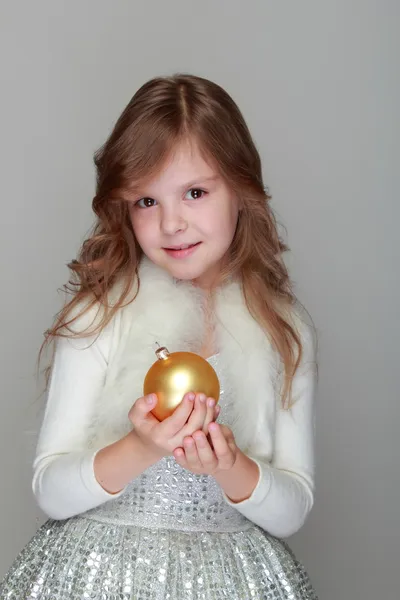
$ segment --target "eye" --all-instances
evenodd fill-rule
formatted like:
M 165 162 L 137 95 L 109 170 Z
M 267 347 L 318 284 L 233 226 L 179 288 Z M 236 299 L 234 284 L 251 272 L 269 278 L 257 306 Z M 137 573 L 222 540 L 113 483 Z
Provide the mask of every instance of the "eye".
M 205 190 L 204 190 L 197 188 L 193 188 L 189 190 L 186 195 L 186 198 L 190 200 L 196 200 L 201 198 L 206 194 Z
M 135 203 L 135 207 L 136 206 L 140 208 L 148 208 L 152 207 L 156 205 L 156 201 L 154 199 L 147 197 L 143 197 L 145 198 L 142 198 Z

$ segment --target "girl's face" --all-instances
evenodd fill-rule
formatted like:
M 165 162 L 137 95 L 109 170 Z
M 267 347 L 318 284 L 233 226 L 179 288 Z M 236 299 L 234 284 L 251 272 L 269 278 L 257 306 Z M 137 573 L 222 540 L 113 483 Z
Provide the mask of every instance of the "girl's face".
M 182 143 L 172 155 L 159 175 L 150 181 L 137 193 L 129 198 L 129 210 L 134 234 L 145 255 L 153 262 L 164 269 L 174 277 L 181 280 L 189 280 L 206 289 L 211 287 L 217 279 L 233 239 L 237 223 L 239 208 L 237 199 L 214 168 L 205 161 L 196 147 L 188 143 Z

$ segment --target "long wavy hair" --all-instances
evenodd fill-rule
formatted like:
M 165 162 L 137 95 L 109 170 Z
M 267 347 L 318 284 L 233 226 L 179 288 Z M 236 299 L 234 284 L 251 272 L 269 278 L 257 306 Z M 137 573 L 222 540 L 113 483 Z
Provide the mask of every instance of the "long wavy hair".
M 282 405 L 290 406 L 292 380 L 302 358 L 302 346 L 299 334 L 289 317 L 296 301 L 282 255 L 288 248 L 279 237 L 276 222 L 263 181 L 260 157 L 240 110 L 228 93 L 211 81 L 196 76 L 179 74 L 174 76 L 154 78 L 140 88 L 125 108 L 106 142 L 95 154 L 94 160 L 97 173 L 96 193 L 91 204 L 97 220 L 90 235 L 84 242 L 77 258 L 70 263 L 71 278 L 64 288 L 71 296 L 57 316 L 51 328 L 46 332 L 43 347 L 59 336 L 74 337 L 73 323 L 96 305 L 102 309 L 102 316 L 91 334 L 99 333 L 126 302 L 135 301 L 130 294 L 133 282 L 140 284 L 138 272 L 142 252 L 135 238 L 129 216 L 127 203 L 123 199 L 124 193 L 157 173 L 176 145 L 183 140 L 195 141 L 200 149 L 212 162 L 239 200 L 241 208 L 236 231 L 223 277 L 239 276 L 248 310 L 270 338 L 284 365 L 284 380 L 282 388 Z M 122 282 L 117 300 L 110 304 L 109 292 L 117 282 Z

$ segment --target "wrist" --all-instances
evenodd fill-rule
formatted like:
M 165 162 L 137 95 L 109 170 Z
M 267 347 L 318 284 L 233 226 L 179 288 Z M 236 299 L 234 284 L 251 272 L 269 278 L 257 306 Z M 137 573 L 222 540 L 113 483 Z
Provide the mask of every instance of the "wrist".
M 145 461 L 149 463 L 149 467 L 157 462 L 162 459 L 166 455 L 164 451 L 153 443 L 143 438 L 133 429 L 128 435 L 131 439 L 132 443 L 138 448 L 141 455 Z
M 258 483 L 260 475 L 259 469 L 256 463 L 239 449 L 238 449 L 234 463 L 230 469 L 225 471 L 220 471 L 215 474 L 214 478 L 230 501 L 237 503 L 242 502 L 250 498 Z
M 95 456 L 93 465 L 95 478 L 105 491 L 111 494 L 118 494 L 130 481 L 138 476 L 160 459 L 160 456 L 151 448 L 144 445 L 142 440 L 134 432 L 130 432 L 118 441 L 98 451 Z

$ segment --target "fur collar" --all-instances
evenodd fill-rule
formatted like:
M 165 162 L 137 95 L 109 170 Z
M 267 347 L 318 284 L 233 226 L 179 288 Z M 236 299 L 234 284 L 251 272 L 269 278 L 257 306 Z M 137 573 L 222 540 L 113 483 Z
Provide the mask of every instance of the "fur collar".
M 181 350 L 200 351 L 204 327 L 204 318 L 202 302 L 202 292 L 189 283 L 178 282 L 148 260 L 143 260 L 139 271 L 140 283 L 138 295 L 134 301 L 120 310 L 113 326 L 109 364 L 104 387 L 89 428 L 88 445 L 98 447 L 117 439 L 129 431 L 130 427 L 127 415 L 134 401 L 142 395 L 142 388 L 145 375 L 155 360 L 154 350 L 156 342 L 169 348 L 171 352 Z M 245 304 L 240 284 L 232 282 L 218 290 L 216 297 L 215 320 L 216 345 L 219 350 L 219 362 L 229 381 L 229 390 L 224 391 L 232 396 L 233 416 L 232 425 L 238 445 L 246 450 L 257 443 L 257 433 L 261 424 L 274 419 L 276 407 L 280 400 L 277 390 L 277 380 L 280 362 L 268 338 L 250 314 Z

